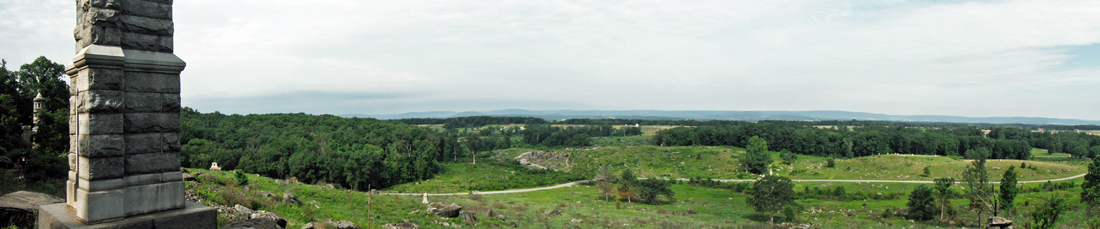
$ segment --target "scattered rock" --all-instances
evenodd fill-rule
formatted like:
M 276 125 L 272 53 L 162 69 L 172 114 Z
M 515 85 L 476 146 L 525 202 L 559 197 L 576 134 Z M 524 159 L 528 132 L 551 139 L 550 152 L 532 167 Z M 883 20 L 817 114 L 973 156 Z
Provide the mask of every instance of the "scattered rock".
M 697 213 L 690 209 L 686 211 L 683 213 L 686 215 L 693 215 L 697 214 Z
M 437 214 L 437 215 L 450 218 L 458 217 L 462 209 L 462 206 L 457 205 L 453 203 L 449 206 L 448 206 L 441 208 Z
M 371 189 L 369 192 L 369 194 L 373 195 L 377 195 L 381 193 L 376 189 Z
M 491 223 L 490 226 L 490 227 L 495 228 L 501 228 L 501 225 L 495 223 Z
M 350 221 L 345 221 L 347 220 L 343 221 L 339 221 L 335 223 L 335 225 L 337 228 L 338 229 L 359 229 L 359 227 L 352 222 Z
M 422 212 L 419 210 L 415 210 L 413 211 L 408 213 L 408 215 L 412 215 L 419 214 Z
M 554 211 L 550 211 L 548 214 L 552 216 L 560 216 L 562 214 L 560 210 L 552 210 Z
M 282 197 L 282 202 L 286 203 L 303 204 L 304 202 L 295 196 L 291 190 L 285 190 Z
M 185 181 L 197 181 L 197 179 L 192 175 L 189 173 L 186 172 L 182 173 L 182 179 Z
M 518 227 L 518 224 L 514 221 L 512 221 L 508 223 L 508 226 L 514 228 Z
M 255 192 L 261 196 L 269 198 L 278 196 L 276 194 L 264 191 L 260 190 L 262 191 L 257 191 Z
M 222 227 L 222 229 L 283 229 L 283 227 L 279 226 L 274 220 L 265 218 L 257 218 L 229 223 Z
M 432 202 L 432 203 L 428 205 L 435 208 L 443 208 L 447 206 L 440 202 Z
M 495 216 L 498 220 L 502 221 L 505 221 L 505 219 L 504 215 L 497 215 Z
M 196 175 L 206 181 L 217 181 L 218 179 L 218 177 L 210 174 L 201 174 L 201 173 L 198 175 Z
M 496 217 L 497 215 L 497 213 L 490 208 L 486 208 L 482 213 L 489 217 Z
M 477 214 L 473 212 L 466 211 L 460 213 L 461 217 L 460 217 L 462 221 L 468 224 L 473 225 L 477 220 Z
M 402 223 L 398 224 L 386 224 L 382 226 L 382 228 L 387 229 L 419 229 L 418 225 L 411 223 Z
M 993 216 L 995 217 L 990 217 L 988 218 L 989 228 L 1013 228 L 1012 225 L 1012 221 L 1002 217 Z
M 12 225 L 20 226 L 18 228 L 32 228 L 37 219 L 37 210 L 40 205 L 52 204 L 65 202 L 65 200 L 51 195 L 40 193 L 24 191 L 18 191 L 0 197 L 0 219 L 7 221 Z M 8 223 L 4 223 L 1 225 L 8 225 Z
M 277 213 L 261 210 L 253 213 L 248 217 L 251 219 L 255 219 L 260 218 L 273 220 L 275 222 L 281 227 L 285 227 L 287 223 L 287 220 L 283 217 L 277 214 Z
M 252 213 L 254 212 L 250 209 L 241 205 L 237 204 L 232 208 L 241 214 L 248 215 L 254 214 Z

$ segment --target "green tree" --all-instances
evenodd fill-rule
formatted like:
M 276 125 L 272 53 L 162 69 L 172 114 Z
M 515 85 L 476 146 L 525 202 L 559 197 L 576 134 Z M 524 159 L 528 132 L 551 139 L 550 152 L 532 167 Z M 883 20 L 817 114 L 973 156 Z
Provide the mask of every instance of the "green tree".
M 242 186 L 246 186 L 249 184 L 249 180 L 247 176 L 244 171 L 238 170 L 234 170 L 235 174 L 236 174 L 235 177 L 238 184 L 238 185 Z
M 602 195 L 605 197 L 605 201 L 608 201 L 608 197 L 612 195 L 613 188 L 612 184 L 614 181 L 614 173 L 610 165 L 604 164 L 598 169 L 596 177 L 593 179 L 596 181 L 597 185 L 601 191 Z
M 644 203 L 649 204 L 659 204 L 663 202 L 661 197 L 671 200 L 674 195 L 674 193 L 669 187 L 668 181 L 657 179 L 646 179 L 637 181 L 638 198 Z
M 978 212 L 977 219 L 978 224 L 983 224 L 983 213 L 987 210 L 991 212 L 995 211 L 993 200 L 990 196 L 994 194 L 992 188 L 989 183 L 990 177 L 986 165 L 986 159 L 989 155 L 989 150 L 985 148 L 978 148 L 978 149 L 967 151 L 966 155 L 974 161 L 964 169 L 962 176 L 963 180 L 965 181 L 967 196 L 970 201 L 970 207 Z
M 1033 226 L 1034 228 L 1045 229 L 1054 228 L 1058 219 L 1064 212 L 1067 205 L 1066 201 L 1058 195 L 1052 195 L 1046 203 L 1036 206 L 1032 213 L 1032 219 L 1035 222 Z
M 922 176 L 926 177 L 930 177 L 931 175 L 930 167 L 929 166 L 925 166 L 923 169 L 923 173 Z
M 925 185 L 920 185 L 911 192 L 908 200 L 907 207 L 909 207 L 908 218 L 916 220 L 929 220 L 934 218 L 939 211 L 935 206 L 935 200 L 933 196 L 933 190 Z
M 756 174 L 763 174 L 767 172 L 767 168 L 773 161 L 770 155 L 767 154 L 768 145 L 765 139 L 755 136 L 748 140 L 747 150 L 746 154 L 742 154 L 739 160 L 740 168 L 745 171 Z
M 1006 171 L 1003 176 L 1000 182 L 1000 194 L 999 198 L 1001 200 L 999 204 L 1000 208 L 1006 210 L 1011 209 L 1014 205 L 1014 200 L 1018 193 L 1017 180 L 1017 175 L 1014 170 L 1014 166 L 1010 166 Z
M 774 222 L 774 215 L 778 213 L 785 207 L 798 205 L 794 202 L 795 198 L 795 194 L 793 189 L 794 185 L 789 178 L 772 175 L 767 175 L 756 181 L 751 192 L 751 197 L 746 200 L 747 204 L 753 207 L 756 212 L 769 214 L 770 222 Z
M 939 178 L 935 179 L 935 186 L 934 186 L 936 198 L 939 206 L 940 206 L 940 220 L 943 221 L 944 219 L 944 215 L 947 211 L 946 207 L 950 205 L 950 199 L 953 193 L 950 189 L 955 183 L 955 179 L 948 177 L 946 178 Z
M 834 168 L 835 166 L 835 159 L 831 156 L 827 159 L 826 166 L 826 167 L 830 168 Z
M 631 199 L 635 197 L 635 184 L 637 181 L 637 179 L 629 168 L 625 168 L 621 173 L 619 181 L 620 183 L 618 190 L 620 197 L 628 199 L 628 203 L 632 203 Z
M 781 155 L 782 163 L 783 163 L 787 165 L 791 165 L 797 162 L 797 154 L 794 153 L 786 149 L 781 150 Z
M 1089 165 L 1088 168 L 1088 173 L 1084 177 L 1084 181 L 1082 185 L 1082 189 L 1081 198 L 1082 201 L 1094 205 L 1100 204 L 1100 157 L 1095 157 Z

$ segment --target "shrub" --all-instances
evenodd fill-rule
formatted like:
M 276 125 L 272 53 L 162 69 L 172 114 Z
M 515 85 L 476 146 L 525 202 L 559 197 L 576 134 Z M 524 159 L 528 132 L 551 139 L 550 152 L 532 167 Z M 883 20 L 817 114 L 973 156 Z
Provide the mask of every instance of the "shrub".
M 235 176 L 237 183 L 240 186 L 246 186 L 249 184 L 249 180 L 247 176 L 243 171 L 239 170 L 235 170 L 236 175 Z

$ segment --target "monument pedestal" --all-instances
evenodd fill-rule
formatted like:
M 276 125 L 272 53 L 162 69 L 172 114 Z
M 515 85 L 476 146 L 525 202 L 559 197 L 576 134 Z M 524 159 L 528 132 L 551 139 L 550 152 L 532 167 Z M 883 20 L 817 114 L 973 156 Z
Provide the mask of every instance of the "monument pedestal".
M 186 201 L 185 208 L 130 217 L 121 220 L 88 225 L 77 219 L 75 211 L 64 203 L 45 205 L 40 206 L 38 223 L 40 229 L 156 229 L 217 228 L 217 210 L 194 202 Z

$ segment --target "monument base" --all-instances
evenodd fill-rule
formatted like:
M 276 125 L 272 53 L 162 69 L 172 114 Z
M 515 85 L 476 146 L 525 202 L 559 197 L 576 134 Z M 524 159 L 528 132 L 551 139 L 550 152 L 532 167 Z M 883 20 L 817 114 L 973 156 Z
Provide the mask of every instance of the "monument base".
M 161 212 L 129 217 L 121 220 L 101 223 L 92 225 L 87 225 L 77 219 L 75 215 L 75 211 L 63 203 L 40 206 L 38 222 L 40 229 L 164 229 L 189 228 L 212 229 L 217 227 L 217 213 L 216 209 L 186 200 L 185 208 Z

